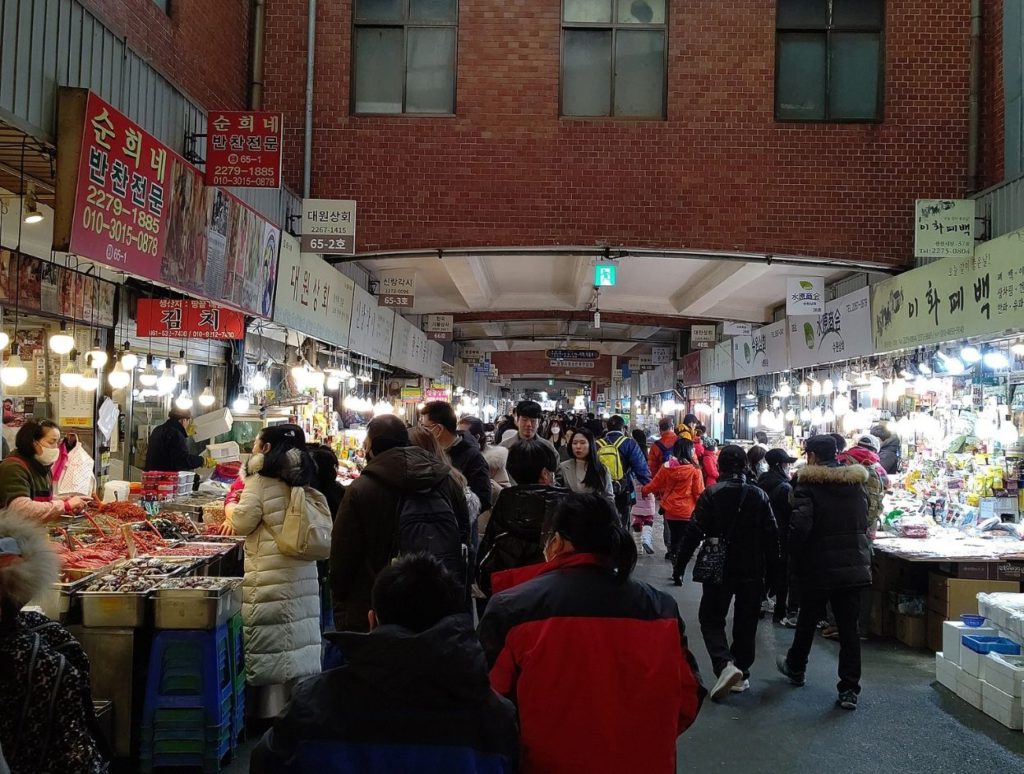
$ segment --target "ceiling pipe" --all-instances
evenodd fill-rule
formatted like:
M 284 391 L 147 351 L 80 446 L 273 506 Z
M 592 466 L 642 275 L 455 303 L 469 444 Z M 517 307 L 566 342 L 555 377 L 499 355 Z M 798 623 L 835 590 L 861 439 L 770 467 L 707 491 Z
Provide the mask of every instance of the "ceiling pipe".
M 313 133 L 314 66 L 315 60 L 316 15 L 317 7 L 317 0 L 308 0 L 307 21 L 307 52 L 305 102 L 305 125 L 303 159 L 303 198 L 309 198 L 311 194 L 311 172 Z

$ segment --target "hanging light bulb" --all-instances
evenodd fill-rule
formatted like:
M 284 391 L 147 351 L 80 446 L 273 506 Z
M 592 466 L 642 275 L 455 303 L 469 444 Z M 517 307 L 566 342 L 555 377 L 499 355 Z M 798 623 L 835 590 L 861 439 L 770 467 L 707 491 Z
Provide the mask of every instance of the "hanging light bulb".
M 822 383 L 822 391 L 823 395 L 829 396 L 833 395 L 836 391 L 836 387 L 835 383 L 830 378 L 826 378 Z
M 792 394 L 792 390 L 791 386 L 788 382 L 784 382 L 780 385 L 779 392 L 779 396 L 782 398 L 789 398 Z
M 383 415 L 394 414 L 394 409 L 392 404 L 382 399 L 375 404 L 373 408 L 373 414 L 375 417 Z
M 808 395 L 810 391 L 809 385 L 805 382 L 801 382 L 798 387 L 797 392 L 799 396 L 804 397 Z
M 139 364 L 139 358 L 135 353 L 131 351 L 129 342 L 125 341 L 121 358 L 121 366 L 126 371 L 131 371 Z
M 68 364 L 62 372 L 60 376 L 60 381 L 62 386 L 73 389 L 78 387 L 81 383 L 82 375 L 77 366 L 76 358 L 73 355 Z
M 785 414 L 784 418 L 788 422 L 793 422 L 797 419 L 796 413 L 793 409 L 789 409 Z
M 1017 342 L 1010 347 L 1010 350 L 1013 355 L 1017 357 L 1024 357 L 1024 342 Z
M 165 367 L 163 371 L 156 381 L 156 387 L 160 393 L 166 395 L 172 393 L 178 382 L 169 367 Z
M 1009 368 L 1010 363 L 1008 358 L 1003 352 L 996 350 L 990 350 L 983 355 L 983 364 L 988 368 L 995 370 L 1003 370 Z
M 947 355 L 941 351 L 937 353 L 938 363 L 941 363 L 941 370 L 946 374 L 952 376 L 962 375 L 966 369 L 963 361 L 958 357 Z
M 248 411 L 250 407 L 250 402 L 248 397 L 244 394 L 240 394 L 233 402 L 231 408 L 233 412 L 240 413 L 244 413 Z
M 890 402 L 895 402 L 897 401 L 906 394 L 907 386 L 906 382 L 902 379 L 898 378 L 891 381 L 886 391 L 886 399 Z
M 130 373 L 124 370 L 120 362 L 117 362 L 114 367 L 107 376 L 108 383 L 112 389 L 123 389 L 127 387 L 131 381 L 131 377 Z
M 93 348 L 86 353 L 87 361 L 92 367 L 98 371 L 102 369 L 106 365 L 108 358 L 107 352 L 101 349 L 98 336 L 94 339 Z
M 805 408 L 800 411 L 800 421 L 803 423 L 810 423 L 812 416 L 811 411 Z
M 296 389 L 300 391 L 305 390 L 307 386 L 307 382 L 308 370 L 307 365 L 303 362 L 301 362 L 290 369 L 290 373 L 295 385 Z
M 318 369 L 308 371 L 306 376 L 306 380 L 305 384 L 307 389 L 312 389 L 316 391 L 323 391 L 326 378 L 324 372 Z
M 822 393 L 822 384 L 812 376 L 809 380 L 810 393 L 814 397 L 819 397 Z
M 27 380 L 28 376 L 28 372 L 21 359 L 17 354 L 12 354 L 0 369 L 0 382 L 7 386 L 15 387 L 23 385 Z
M 773 398 L 772 401 L 772 408 L 776 410 L 780 408 L 781 404 L 781 402 L 779 398 Z
M 190 394 L 189 389 L 188 382 L 185 382 L 174 403 L 176 407 L 184 411 L 190 410 L 193 406 L 193 400 Z
M 184 350 L 180 350 L 179 355 L 179 359 L 174 363 L 173 370 L 174 375 L 180 377 L 186 375 L 188 372 L 188 365 L 185 359 L 185 354 Z
M 845 373 L 844 373 L 837 382 L 836 387 L 836 391 L 840 393 L 847 393 L 850 389 L 850 385 L 847 377 Z
M 0 350 L 6 349 L 10 342 L 10 338 L 8 334 L 4 331 L 0 331 Z
M 354 388 L 357 382 L 356 378 L 353 376 L 349 376 L 348 379 L 347 384 L 349 388 Z
M 93 392 L 98 388 L 99 382 L 98 373 L 95 368 L 87 368 L 83 374 L 78 388 L 85 392 Z
M 353 411 L 355 410 L 356 403 L 357 397 L 353 394 L 349 393 L 342 400 L 342 404 L 344 408 Z
M 849 397 L 842 395 L 838 395 L 833 402 L 833 411 L 835 416 L 840 417 L 845 416 L 850 410 L 851 406 Z
M 208 408 L 214 404 L 216 399 L 212 390 L 212 380 L 207 378 L 205 387 L 198 398 L 198 402 L 202 408 Z
M 268 381 L 266 376 L 263 370 L 257 370 L 251 380 L 250 384 L 253 390 L 259 392 L 267 389 Z
M 156 387 L 158 376 L 153 367 L 153 356 L 150 354 L 147 359 L 145 368 L 139 376 L 139 382 L 142 387 L 149 389 Z
M 827 424 L 834 422 L 836 418 L 836 414 L 834 413 L 833 409 L 829 408 L 825 410 L 823 415 L 824 423 Z
M 333 371 L 326 377 L 325 384 L 327 390 L 333 392 L 339 389 L 341 384 L 341 380 L 337 371 Z
M 869 393 L 872 399 L 882 400 L 885 392 L 885 386 L 883 380 L 876 375 L 871 377 L 869 385 Z
M 960 359 L 966 364 L 970 365 L 979 361 L 982 357 L 981 351 L 975 346 L 967 344 L 960 350 Z
M 71 352 L 74 347 L 75 342 L 73 337 L 67 333 L 67 326 L 65 321 L 61 321 L 60 324 L 59 332 L 52 334 L 49 339 L 49 347 L 52 352 L 59 355 L 65 355 Z
M 1012 421 L 1003 421 L 996 433 L 995 439 L 1005 448 L 1016 444 L 1019 439 L 1019 432 Z

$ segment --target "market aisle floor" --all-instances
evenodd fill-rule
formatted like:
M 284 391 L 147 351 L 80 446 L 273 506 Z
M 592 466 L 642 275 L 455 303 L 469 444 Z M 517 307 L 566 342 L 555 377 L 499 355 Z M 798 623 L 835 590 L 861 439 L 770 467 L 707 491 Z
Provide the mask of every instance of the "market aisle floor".
M 759 625 L 758 650 L 749 692 L 732 696 L 719 706 L 707 701 L 695 724 L 679 741 L 679 774 L 714 771 L 750 774 L 853 774 L 898 771 L 913 774 L 961 774 L 969 771 L 1024 772 L 1024 733 L 1009 730 L 965 703 L 934 681 L 934 657 L 923 651 L 914 651 L 894 642 L 863 643 L 864 677 L 860 708 L 854 713 L 834 707 L 837 644 L 818 637 L 812 650 L 805 688 L 792 687 L 774 669 L 775 656 L 787 649 L 794 633 L 765 620 Z M 640 559 L 636 576 L 676 596 L 687 626 L 689 641 L 707 687 L 714 681 L 697 620 L 701 586 L 688 581 L 680 590 L 668 584 L 670 572 L 659 540 L 657 555 Z M 242 749 L 224 774 L 245 774 L 251 742 Z

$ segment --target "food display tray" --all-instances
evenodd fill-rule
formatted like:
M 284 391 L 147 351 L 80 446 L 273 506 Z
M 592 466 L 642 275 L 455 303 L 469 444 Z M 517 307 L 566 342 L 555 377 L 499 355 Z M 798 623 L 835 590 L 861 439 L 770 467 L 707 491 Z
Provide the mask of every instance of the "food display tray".
M 83 625 L 87 627 L 110 627 L 133 628 L 145 626 L 146 620 L 148 592 L 82 592 L 77 593 L 82 602 Z
M 241 609 L 242 593 L 241 584 L 243 579 L 237 578 L 220 590 L 168 588 L 157 588 L 154 592 L 154 625 L 156 629 L 212 629 L 225 623 Z

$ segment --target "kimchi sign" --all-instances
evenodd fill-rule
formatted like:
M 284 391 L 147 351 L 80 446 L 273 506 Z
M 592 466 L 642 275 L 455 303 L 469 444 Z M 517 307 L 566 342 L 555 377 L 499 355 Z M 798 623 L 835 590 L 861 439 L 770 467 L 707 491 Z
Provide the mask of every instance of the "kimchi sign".
M 202 172 L 107 103 L 86 89 L 60 88 L 58 158 L 54 247 L 116 269 L 265 319 L 271 319 L 279 256 L 280 230 L 223 187 L 205 185 Z
M 245 334 L 244 316 L 239 312 L 217 306 L 205 301 L 161 299 L 139 299 L 136 316 L 136 335 L 141 338 L 148 337 L 188 338 L 230 340 L 241 340 Z

